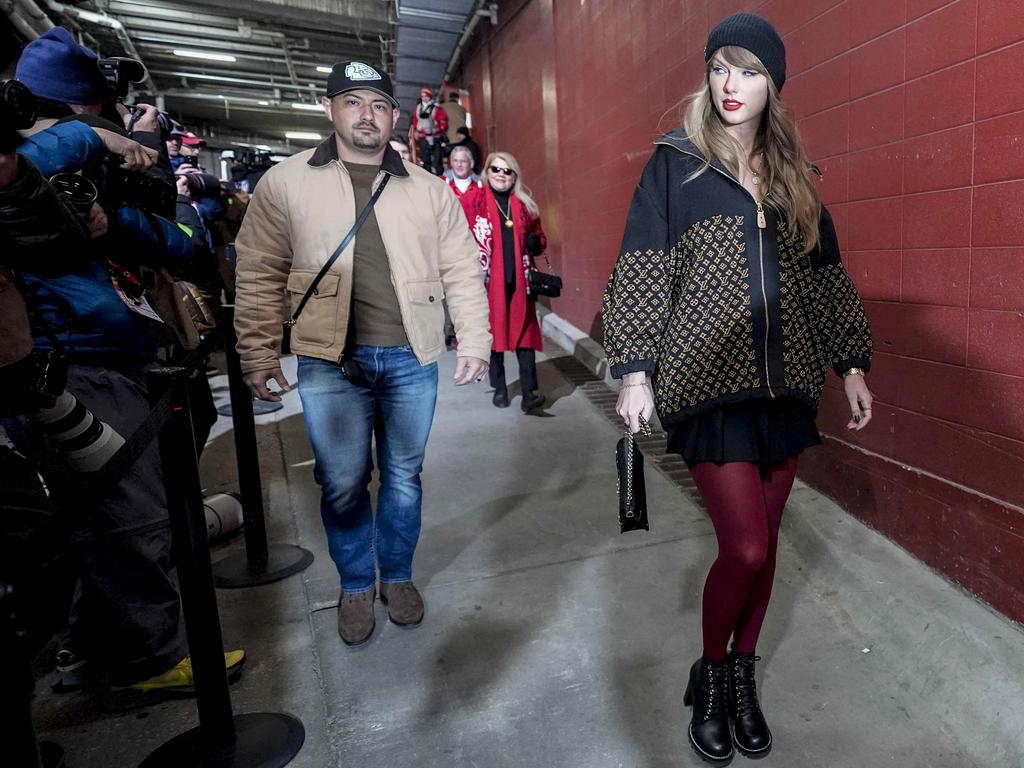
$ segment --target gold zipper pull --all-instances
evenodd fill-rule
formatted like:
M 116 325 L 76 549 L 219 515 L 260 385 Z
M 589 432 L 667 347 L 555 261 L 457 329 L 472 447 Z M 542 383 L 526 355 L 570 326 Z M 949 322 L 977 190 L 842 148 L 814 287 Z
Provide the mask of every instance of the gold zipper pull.
M 767 225 L 762 203 L 757 201 L 757 225 L 759 229 L 766 229 Z

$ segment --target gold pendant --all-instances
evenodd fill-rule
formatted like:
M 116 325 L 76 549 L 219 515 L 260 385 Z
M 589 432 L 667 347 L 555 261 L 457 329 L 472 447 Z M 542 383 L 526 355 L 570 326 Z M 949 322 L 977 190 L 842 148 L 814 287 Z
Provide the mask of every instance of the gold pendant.
M 514 221 L 510 219 L 506 219 L 505 222 L 505 226 L 509 228 L 511 228 L 514 226 L 513 222 Z

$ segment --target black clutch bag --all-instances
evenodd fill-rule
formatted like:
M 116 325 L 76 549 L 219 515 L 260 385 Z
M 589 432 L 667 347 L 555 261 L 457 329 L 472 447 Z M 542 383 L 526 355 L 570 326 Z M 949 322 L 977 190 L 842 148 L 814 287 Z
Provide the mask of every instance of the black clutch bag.
M 616 448 L 616 458 L 620 532 L 624 533 L 635 530 L 649 530 L 649 526 L 644 473 L 643 456 L 636 443 L 634 435 L 627 429 L 624 435 L 618 442 Z M 645 419 L 640 418 L 640 434 L 651 436 L 651 428 Z

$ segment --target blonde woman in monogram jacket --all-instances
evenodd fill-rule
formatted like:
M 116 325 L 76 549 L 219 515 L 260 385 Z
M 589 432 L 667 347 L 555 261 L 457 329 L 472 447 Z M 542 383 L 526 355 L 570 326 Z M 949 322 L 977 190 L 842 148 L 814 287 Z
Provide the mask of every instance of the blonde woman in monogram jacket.
M 828 366 L 842 378 L 852 417 L 846 427 L 859 431 L 871 421 L 871 396 L 864 379 L 870 367 L 872 340 L 860 299 L 842 264 L 833 222 L 819 200 L 812 169 L 799 143 L 793 117 L 778 97 L 785 80 L 785 48 L 773 26 L 754 14 L 740 13 L 723 20 L 710 34 L 706 50 L 707 69 L 700 86 L 689 100 L 683 129 L 659 138 L 633 198 L 619 260 L 606 290 L 603 316 L 606 352 L 613 377 L 623 379 L 617 410 L 632 431 L 656 410 L 668 433 L 668 449 L 686 459 L 715 528 L 720 552 L 706 579 L 703 601 L 703 654 L 693 666 L 683 701 L 693 707 L 688 739 L 702 758 L 715 764 L 731 759 L 735 747 L 752 757 L 767 754 L 773 741 L 754 687 L 755 647 L 770 598 L 780 521 L 795 475 L 799 453 L 821 442 L 815 419 Z

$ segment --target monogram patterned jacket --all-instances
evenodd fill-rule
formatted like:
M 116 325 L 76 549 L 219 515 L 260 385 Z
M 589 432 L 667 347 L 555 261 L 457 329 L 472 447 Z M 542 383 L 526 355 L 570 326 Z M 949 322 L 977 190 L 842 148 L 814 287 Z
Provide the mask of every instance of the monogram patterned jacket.
M 665 427 L 722 404 L 755 398 L 794 397 L 817 410 L 828 364 L 840 375 L 851 366 L 869 370 L 873 344 L 860 298 L 841 262 L 836 234 L 829 212 L 822 206 L 819 247 L 804 256 L 801 238 L 769 204 L 759 205 L 719 161 L 690 182 L 684 180 L 704 163 L 698 149 L 678 130 L 659 139 L 634 195 L 619 258 L 605 292 L 603 310 L 604 344 L 612 377 L 619 378 L 630 372 L 645 371 L 652 375 L 658 415 Z

